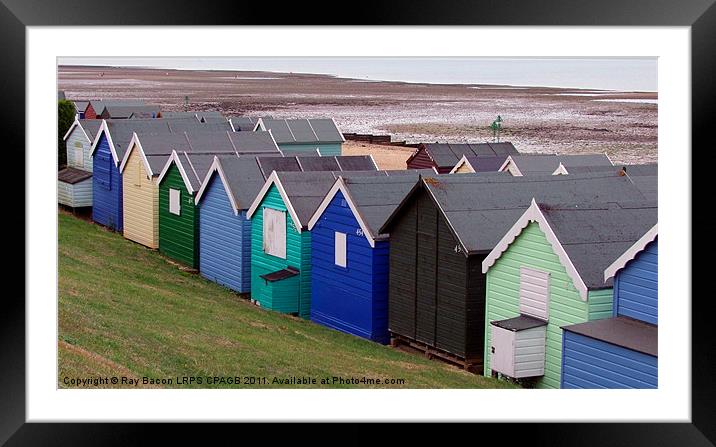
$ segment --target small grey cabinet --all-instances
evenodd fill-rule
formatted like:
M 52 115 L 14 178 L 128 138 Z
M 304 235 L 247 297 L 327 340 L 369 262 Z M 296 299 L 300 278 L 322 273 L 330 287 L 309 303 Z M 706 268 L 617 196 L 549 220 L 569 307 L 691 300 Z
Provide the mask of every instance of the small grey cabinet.
M 505 320 L 491 322 L 491 330 L 490 365 L 491 369 L 509 377 L 517 378 L 534 377 L 544 375 L 546 331 L 547 321 L 525 315 Z

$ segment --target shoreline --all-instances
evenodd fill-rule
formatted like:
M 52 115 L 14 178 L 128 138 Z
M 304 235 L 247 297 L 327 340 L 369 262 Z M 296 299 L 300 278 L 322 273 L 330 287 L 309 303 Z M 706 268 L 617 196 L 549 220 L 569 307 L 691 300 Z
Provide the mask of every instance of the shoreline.
M 275 75 L 292 76 L 296 75 L 305 76 L 323 76 L 339 80 L 372 83 L 393 83 L 413 85 L 440 86 L 461 86 L 478 89 L 482 88 L 493 89 L 503 88 L 508 89 L 529 89 L 533 88 L 578 91 L 600 92 L 607 94 L 629 93 L 634 94 L 658 94 L 658 90 L 601 89 L 601 88 L 582 86 L 577 87 L 573 86 L 544 85 L 532 84 L 508 84 L 490 83 L 442 82 L 416 81 L 396 79 L 360 78 L 330 73 L 310 72 L 262 70 L 229 69 L 213 68 L 167 68 L 154 66 L 134 65 L 119 66 L 105 65 L 58 65 L 58 69 L 75 67 L 82 68 L 129 69 L 188 72 L 210 72 L 233 73 L 266 73 Z
M 658 93 L 617 92 L 567 88 L 492 86 L 480 88 L 461 84 L 421 84 L 387 81 L 361 81 L 320 74 L 291 74 L 255 71 L 238 72 L 222 70 L 187 70 L 74 66 L 60 66 L 58 70 L 58 88 L 65 91 L 68 98 L 83 100 L 101 98 L 142 99 L 167 111 L 183 110 L 184 97 L 189 96 L 190 110 L 217 110 L 228 116 L 241 115 L 257 117 L 269 115 L 278 118 L 333 117 L 343 132 L 370 134 L 390 134 L 394 141 L 421 142 L 479 142 L 493 139 L 489 124 L 499 115 L 504 119 L 501 140 L 513 142 L 520 152 L 585 153 L 606 153 L 617 163 L 633 164 L 657 161 L 658 155 L 658 103 Z

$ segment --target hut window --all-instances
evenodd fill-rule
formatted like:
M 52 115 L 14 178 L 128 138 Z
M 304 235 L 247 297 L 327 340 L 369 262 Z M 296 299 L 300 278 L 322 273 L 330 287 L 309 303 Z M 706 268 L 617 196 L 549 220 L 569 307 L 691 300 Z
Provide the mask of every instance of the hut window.
M 347 251 L 346 234 L 339 232 L 335 232 L 335 265 L 346 268 L 347 264 Z
M 531 316 L 547 321 L 548 317 L 549 281 L 549 273 L 525 267 L 520 267 L 520 298 L 519 309 L 521 314 L 525 314 Z
M 181 210 L 180 201 L 181 194 L 180 190 L 173 189 L 169 189 L 169 212 L 176 215 L 180 215 L 180 208 Z
M 286 258 L 286 219 L 285 212 L 269 208 L 263 208 L 263 248 L 265 253 L 284 259 Z

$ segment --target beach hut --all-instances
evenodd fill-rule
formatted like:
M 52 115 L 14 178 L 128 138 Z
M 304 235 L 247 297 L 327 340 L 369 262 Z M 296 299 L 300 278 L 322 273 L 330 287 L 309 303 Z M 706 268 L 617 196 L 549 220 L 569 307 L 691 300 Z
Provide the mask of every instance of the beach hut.
M 604 270 L 622 253 L 642 236 L 657 221 L 657 208 L 654 202 L 591 203 L 574 205 L 548 205 L 534 200 L 504 235 L 482 262 L 482 272 L 487 274 L 484 337 L 484 375 L 494 374 L 525 380 L 538 388 L 559 388 L 561 379 L 563 332 L 561 327 L 612 317 L 612 281 L 604 282 Z
M 252 225 L 251 262 L 251 298 L 262 307 L 285 313 L 296 314 L 305 319 L 310 318 L 311 292 L 311 234 L 307 228 L 308 221 L 336 179 L 332 172 L 274 172 L 268 178 L 253 202 L 247 213 Z
M 250 291 L 250 277 L 251 255 L 250 249 L 251 225 L 247 218 L 247 210 L 271 173 L 291 171 L 297 172 L 316 171 L 341 172 L 345 166 L 352 170 L 366 171 L 375 170 L 375 165 L 370 157 L 285 157 L 275 156 L 247 157 L 243 156 L 239 161 L 222 158 L 215 159 L 196 196 L 195 202 L 199 209 L 200 252 L 199 269 L 202 275 L 237 292 L 246 293 Z M 252 138 L 259 134 L 268 134 L 268 132 L 238 132 L 233 138 Z M 273 147 L 277 154 L 279 148 Z
M 199 268 L 199 210 L 195 202 L 195 195 L 199 190 L 214 164 L 215 155 L 230 157 L 254 157 L 258 153 L 278 153 L 278 149 L 269 132 L 245 134 L 230 132 L 196 132 L 188 135 L 190 151 L 172 151 L 157 179 L 159 187 L 159 250 L 168 257 L 194 268 Z
M 310 316 L 312 321 L 334 329 L 382 343 L 388 343 L 390 339 L 388 332 L 388 261 L 389 245 L 388 234 L 379 233 L 379 228 L 415 185 L 420 171 L 377 171 L 375 175 L 367 177 L 339 176 L 309 221 L 308 229 L 311 233 L 311 271 L 312 291 Z
M 58 203 L 73 208 L 92 207 L 92 159 L 90 155 L 91 144 L 101 123 L 96 120 L 75 120 L 64 136 L 67 153 L 67 167 L 58 172 Z
M 207 134 L 219 134 L 214 140 L 204 144 L 221 145 L 235 151 L 226 132 L 232 133 L 228 122 L 223 125 L 205 123 L 201 123 L 196 120 L 178 119 L 174 120 L 154 119 L 111 119 L 102 121 L 90 151 L 93 162 L 93 220 L 112 229 L 121 231 L 123 227 L 123 192 L 124 182 L 122 181 L 120 167 L 135 132 L 142 134 L 165 134 L 185 132 L 198 132 L 203 131 Z M 99 167 L 94 164 L 99 161 Z
M 280 119 L 260 118 L 253 130 L 271 130 L 277 143 L 285 155 L 303 154 L 328 156 L 342 155 L 342 145 L 345 139 L 333 119 Z
M 160 252 L 170 258 L 194 269 L 198 269 L 198 213 L 194 201 L 194 196 L 200 187 L 202 179 L 200 172 L 206 173 L 213 162 L 215 154 L 204 153 L 200 154 L 173 151 L 166 163 L 157 180 L 159 187 L 159 248 Z
M 123 203 L 123 236 L 128 239 L 154 249 L 159 248 L 159 192 L 157 178 L 173 150 L 180 151 L 190 151 L 190 146 L 185 133 L 171 134 L 144 134 L 135 132 L 120 166 L 119 171 L 122 177 Z
M 408 343 L 432 355 L 438 355 L 468 368 L 476 368 L 482 365 L 484 352 L 485 296 L 485 275 L 481 269 L 481 262 L 530 204 L 532 198 L 562 202 L 578 200 L 586 203 L 613 200 L 643 200 L 643 196 L 626 178 L 605 175 L 513 177 L 505 173 L 424 176 L 379 231 L 390 234 L 389 273 L 389 329 L 394 341 Z
M 199 261 L 199 269 L 202 276 L 239 293 L 248 293 L 251 289 L 251 222 L 247 217 L 247 210 L 261 189 L 266 180 L 260 169 L 255 157 L 215 157 L 213 162 L 196 196 L 195 202 L 199 210 L 199 251 L 201 255 Z
M 614 286 L 613 317 L 606 319 L 573 325 L 563 326 L 562 363 L 561 388 L 658 388 L 658 225 L 655 225 L 605 270 L 603 280 L 608 281 L 613 278 Z
M 121 231 L 123 223 L 123 184 L 119 167 L 127 147 L 133 136 L 134 131 L 145 130 L 143 131 L 169 133 L 170 131 L 167 125 L 159 120 L 102 120 L 101 124 L 90 149 L 93 171 L 93 182 L 92 201 L 93 205 L 92 218 L 95 222 L 117 231 Z
M 74 104 L 77 116 L 80 119 L 85 119 L 85 111 L 89 102 L 90 101 L 86 101 L 72 100 L 73 104 Z
M 450 173 L 463 156 L 476 157 L 491 157 L 513 155 L 518 155 L 519 153 L 511 142 L 502 142 L 500 143 L 471 143 L 457 144 L 449 143 L 421 143 L 413 154 L 406 161 L 407 169 L 435 169 L 439 174 Z
M 72 167 L 68 167 L 58 172 L 58 203 L 73 208 L 89 207 L 92 206 L 92 173 Z
M 531 154 L 527 155 L 509 155 L 499 170 L 507 172 L 515 176 L 530 175 L 543 175 L 554 174 L 552 175 L 568 174 L 571 168 L 588 167 L 606 167 L 610 168 L 614 166 L 609 157 L 605 154 L 584 154 L 562 155 L 538 154 Z
M 101 121 L 95 120 L 76 119 L 63 137 L 66 145 L 66 152 L 67 166 L 92 173 L 92 159 L 91 152 L 92 144 L 101 124 Z
M 100 119 L 100 115 L 107 106 L 144 106 L 144 100 L 89 100 L 84 111 L 84 119 Z
M 451 174 L 458 173 L 468 173 L 491 172 L 498 172 L 507 158 L 507 155 L 493 156 L 495 157 L 485 156 L 480 157 L 464 155 L 453 168 L 450 172 Z

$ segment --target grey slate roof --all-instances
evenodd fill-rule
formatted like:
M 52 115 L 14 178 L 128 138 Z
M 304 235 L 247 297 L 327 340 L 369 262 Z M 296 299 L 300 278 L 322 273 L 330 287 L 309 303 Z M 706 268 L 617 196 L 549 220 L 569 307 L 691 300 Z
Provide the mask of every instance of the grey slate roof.
M 243 131 L 253 131 L 253 130 L 258 122 L 259 118 L 255 117 L 239 116 L 233 116 L 228 118 L 231 122 L 236 132 Z M 273 117 L 268 115 L 260 118 L 266 120 L 273 119 Z
M 82 128 L 89 138 L 93 141 L 101 125 L 101 120 L 93 119 L 80 119 L 79 122 Z
M 540 208 L 551 228 L 587 287 L 592 290 L 611 287 L 613 281 L 604 282 L 604 270 L 658 222 L 658 210 L 655 202 L 642 201 L 634 203 L 620 201 L 620 203 L 569 205 L 553 205 L 539 204 Z
M 285 143 L 339 143 L 345 140 L 332 119 L 267 119 L 261 119 L 266 130 L 271 130 L 278 144 Z
M 269 132 L 260 131 L 252 132 L 232 132 L 228 131 L 227 134 L 236 149 L 236 152 L 240 154 L 257 154 L 255 155 L 269 154 L 280 155 L 280 151 Z
M 218 158 L 235 202 L 239 209 L 248 209 L 258 194 L 265 182 L 265 178 L 259 167 L 255 157 L 241 157 L 219 156 Z
M 80 111 L 83 112 L 86 110 L 87 106 L 89 103 L 89 101 L 82 101 L 74 100 L 72 101 L 75 106 L 76 111 L 79 113 Z
M 75 168 L 69 167 L 58 172 L 58 181 L 65 183 L 71 184 L 75 184 L 92 177 L 92 173 Z
M 620 175 L 624 167 L 623 165 L 598 165 L 596 166 L 571 166 L 567 169 L 569 174 L 578 174 L 601 173 L 611 173 L 615 175 Z
M 191 111 L 161 111 L 161 117 L 165 119 L 197 119 L 196 114 L 199 112 Z
M 130 106 L 106 105 L 104 109 L 97 115 L 107 113 L 109 118 L 128 118 L 133 115 L 140 118 L 155 118 L 160 110 L 159 106 L 144 105 L 138 106 Z
M 141 131 L 136 132 L 151 168 L 155 175 L 158 175 L 172 151 L 193 153 L 228 154 L 233 156 L 246 155 L 254 155 L 258 153 L 270 153 L 281 154 L 267 132 L 252 132 L 250 136 L 243 136 L 238 139 L 236 133 L 228 131 L 204 131 L 201 127 L 197 127 L 195 131 L 168 133 L 145 132 Z
M 467 254 L 489 253 L 529 206 L 533 197 L 539 202 L 566 203 L 605 203 L 619 201 L 642 202 L 645 198 L 627 177 L 595 174 L 552 176 L 531 176 L 515 177 L 498 173 L 456 174 L 425 176 L 421 181 L 421 189 L 425 189 L 435 200 Z M 395 212 L 379 232 L 389 233 L 391 224 L 400 210 Z
M 267 179 L 273 171 L 281 172 L 292 171 L 301 171 L 301 168 L 296 157 L 257 157 L 257 161 L 262 172 Z
M 331 172 L 277 172 L 277 175 L 302 225 L 306 225 L 313 214 L 325 196 L 331 188 L 335 180 L 335 175 Z
M 658 200 L 658 165 L 655 163 L 652 164 L 636 165 L 628 165 L 624 167 L 627 175 L 647 199 L 654 200 Z
M 475 171 L 476 172 L 497 172 L 504 163 L 507 158 L 507 155 L 489 156 L 473 156 L 466 156 L 467 160 Z
M 143 100 L 130 100 L 112 99 L 107 100 L 92 100 L 88 101 L 88 105 L 91 104 L 97 115 L 101 114 L 105 107 L 110 106 L 142 106 L 145 104 Z
M 134 132 L 145 134 L 187 133 L 195 137 L 192 141 L 193 151 L 218 152 L 234 150 L 227 132 L 231 130 L 228 122 L 224 125 L 216 125 L 200 123 L 196 120 L 182 119 L 110 119 L 106 120 L 115 149 L 120 160 L 124 157 L 125 152 Z M 83 123 L 87 121 L 97 121 L 101 123 L 101 120 L 79 120 Z
M 378 171 L 372 160 L 369 156 L 288 156 L 286 157 L 259 157 L 258 162 L 264 176 L 268 178 L 272 171 L 286 172 L 299 171 Z
M 570 168 L 581 166 L 601 166 L 614 167 L 609 158 L 604 154 L 574 154 L 572 155 L 517 155 L 511 157 L 514 163 L 523 175 L 544 174 L 551 174 L 557 169 L 560 163 L 570 172 Z
M 380 229 L 388 218 L 416 184 L 420 174 L 412 170 L 404 170 L 399 174 L 377 175 L 347 174 L 337 173 L 342 177 L 351 197 L 368 228 L 374 238 L 379 238 Z M 383 173 L 386 171 L 374 171 L 378 173 Z
M 658 327 L 647 323 L 626 317 L 618 316 L 618 317 L 603 319 L 572 325 L 561 327 L 565 330 L 616 345 L 652 356 L 658 356 Z
M 371 170 L 378 170 L 373 160 L 370 156 L 355 155 L 353 156 L 337 156 L 336 158 L 341 170 L 344 171 Z
M 194 118 L 179 118 L 177 119 L 164 119 L 173 132 L 196 130 L 215 131 L 231 131 L 231 127 L 229 121 L 212 121 L 203 123 Z
M 170 133 L 171 131 L 166 121 L 158 119 L 144 119 L 128 120 L 124 119 L 114 120 L 106 120 L 110 135 L 112 139 L 119 160 L 123 159 L 127 147 L 131 140 L 134 132 L 161 133 Z
M 513 145 L 509 142 L 501 143 L 465 143 L 461 144 L 447 143 L 423 143 L 421 146 L 439 167 L 454 167 L 463 156 L 493 157 L 496 156 L 518 155 L 519 153 Z
M 236 132 L 243 131 L 251 131 L 255 128 L 257 121 L 258 123 L 258 118 L 239 116 L 229 118 Z

